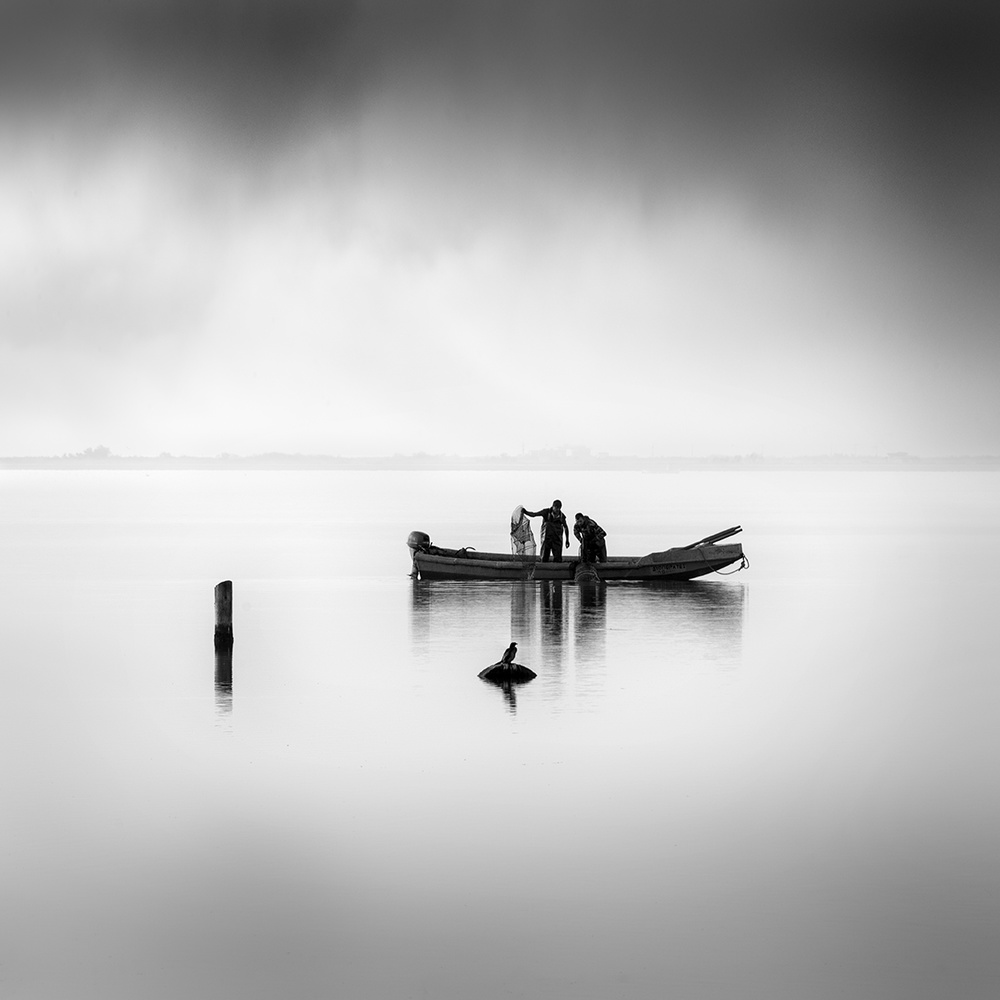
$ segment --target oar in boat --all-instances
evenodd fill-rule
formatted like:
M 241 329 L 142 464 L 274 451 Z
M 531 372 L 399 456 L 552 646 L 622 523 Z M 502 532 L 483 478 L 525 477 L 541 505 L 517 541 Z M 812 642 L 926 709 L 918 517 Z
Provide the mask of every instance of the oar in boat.
M 711 544 L 736 534 L 742 530 L 741 526 L 737 525 L 711 535 L 685 546 L 679 547 L 684 550 L 692 549 L 700 545 L 707 544 Z

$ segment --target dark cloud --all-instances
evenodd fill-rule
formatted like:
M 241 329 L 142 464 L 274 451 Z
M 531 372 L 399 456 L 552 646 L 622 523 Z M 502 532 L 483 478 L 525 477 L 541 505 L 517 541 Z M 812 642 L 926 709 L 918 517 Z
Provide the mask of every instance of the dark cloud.
M 532 90 L 545 108 L 578 102 L 583 109 L 610 100 L 619 116 L 639 112 L 647 119 L 665 106 L 699 109 L 726 125 L 746 116 L 759 122 L 783 93 L 783 106 L 807 99 L 809 77 L 856 74 L 873 101 L 891 100 L 914 115 L 983 114 L 991 105 L 1000 77 L 996 58 L 1000 17 L 982 5 L 901 2 L 793 4 L 777 0 L 750 5 L 729 0 L 680 5 L 621 0 L 614 2 L 467 3 L 360 0 L 116 0 L 82 4 L 65 0 L 20 0 L 0 7 L 5 76 L 23 96 L 64 96 L 70 86 L 151 81 L 179 92 L 197 89 L 222 106 L 244 94 L 278 105 L 331 96 L 328 83 L 370 82 L 389 72 L 397 60 L 420 61 L 445 87 L 468 88 L 469 99 L 482 99 L 491 84 Z
M 14 112 L 62 117 L 70 126 L 83 113 L 87 127 L 114 126 L 166 111 L 199 122 L 207 118 L 218 131 L 267 138 L 288 129 L 304 105 L 321 96 L 342 101 L 350 92 L 350 66 L 344 50 L 354 17 L 351 3 L 292 0 L 278 4 L 265 0 L 167 0 L 145 3 L 111 2 L 91 5 L 45 0 L 39 3 L 7 3 L 0 14 L 0 73 L 7 107 Z M 107 122 L 102 122 L 101 107 L 107 112 Z
M 369 171 L 373 158 L 447 198 L 477 177 L 470 203 L 488 205 L 482 193 L 508 187 L 512 203 L 531 204 L 531 190 L 544 175 L 576 182 L 582 192 L 630 192 L 650 212 L 694 183 L 726 186 L 773 218 L 799 225 L 837 215 L 836 183 L 863 184 L 879 206 L 959 265 L 991 270 L 1000 247 L 1000 13 L 975 1 L 900 0 L 743 3 L 731 0 L 666 5 L 645 0 L 460 2 L 456 0 L 109 0 L 82 4 L 68 0 L 17 0 L 0 6 L 0 106 L 20 120 L 53 121 L 73 134 L 80 147 L 97 147 L 122 129 L 175 130 L 170 139 L 193 161 L 228 174 L 266 174 L 297 142 L 323 128 L 350 133 L 338 154 Z M 383 115 L 375 144 L 358 125 Z

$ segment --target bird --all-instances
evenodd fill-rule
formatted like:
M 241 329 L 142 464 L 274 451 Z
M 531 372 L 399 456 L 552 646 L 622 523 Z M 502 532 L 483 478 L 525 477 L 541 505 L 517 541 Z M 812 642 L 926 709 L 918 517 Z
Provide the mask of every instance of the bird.
M 511 642 L 499 661 L 501 665 L 509 665 L 513 664 L 517 649 L 517 642 Z

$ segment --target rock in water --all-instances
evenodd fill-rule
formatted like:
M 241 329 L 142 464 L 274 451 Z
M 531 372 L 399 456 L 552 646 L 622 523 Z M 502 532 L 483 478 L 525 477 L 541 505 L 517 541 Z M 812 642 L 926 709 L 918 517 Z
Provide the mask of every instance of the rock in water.
M 481 679 L 502 683 L 519 682 L 525 682 L 535 678 L 537 674 L 528 667 L 513 662 L 505 663 L 501 661 L 493 664 L 481 671 L 478 675 Z

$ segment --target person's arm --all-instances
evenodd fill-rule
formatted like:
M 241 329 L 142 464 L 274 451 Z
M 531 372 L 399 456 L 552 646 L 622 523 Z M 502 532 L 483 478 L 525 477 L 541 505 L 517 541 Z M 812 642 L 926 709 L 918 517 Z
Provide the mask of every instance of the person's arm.
M 568 522 L 564 520 L 565 540 L 565 548 L 570 548 L 570 535 L 568 526 Z
M 541 511 L 537 512 L 533 512 L 526 509 L 522 507 L 524 515 L 529 517 L 540 516 Z

